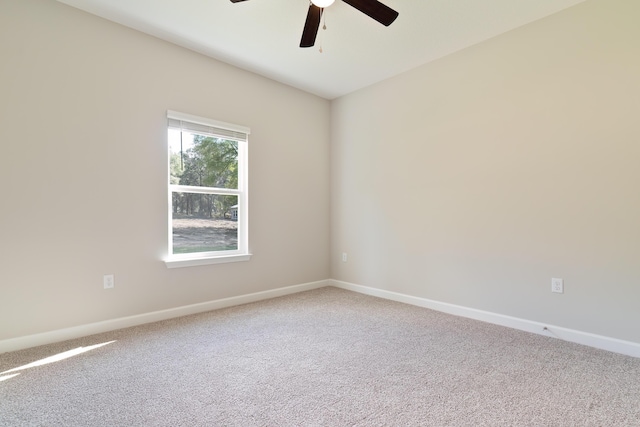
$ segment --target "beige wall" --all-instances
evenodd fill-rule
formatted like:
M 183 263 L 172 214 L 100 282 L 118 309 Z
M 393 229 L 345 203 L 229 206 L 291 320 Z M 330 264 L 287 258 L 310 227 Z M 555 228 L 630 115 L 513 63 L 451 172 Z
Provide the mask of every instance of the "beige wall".
M 0 219 L 0 340 L 317 280 L 336 279 L 623 339 L 640 342 L 640 265 L 640 167 L 640 130 L 636 118 L 640 109 L 640 3 L 634 0 L 594 0 L 340 99 L 329 102 L 48 0 L 0 0 L 0 133 L 2 197 Z M 250 249 L 255 254 L 251 262 L 168 270 L 161 260 L 166 251 L 165 114 L 168 108 L 250 127 Z M 564 277 L 566 294 L 550 294 L 550 277 Z M 115 273 L 116 289 L 102 290 L 102 274 Z M 340 262 L 341 252 L 348 252 L 348 263 Z
M 0 340 L 329 278 L 329 102 L 49 0 L 0 0 L 0 181 L 2 185 L 0 231 Z M 255 256 L 248 262 L 168 270 L 161 260 L 167 251 L 166 140 L 166 112 L 170 109 L 250 127 L 250 249 Z M 115 290 L 102 290 L 102 275 L 115 273 Z
M 332 278 L 345 281 L 640 343 L 640 119 L 640 2 L 633 0 L 606 0 L 588 2 L 332 102 Z M 549 292 L 552 276 L 565 279 L 565 293 L 560 295 Z M 341 262 L 341 252 L 348 252 L 348 263 Z

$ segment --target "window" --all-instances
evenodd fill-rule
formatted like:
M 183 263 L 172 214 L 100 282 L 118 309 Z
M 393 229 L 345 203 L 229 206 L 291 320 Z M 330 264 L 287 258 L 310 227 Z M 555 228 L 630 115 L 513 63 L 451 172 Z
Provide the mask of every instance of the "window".
M 176 112 L 168 110 L 168 147 L 169 153 L 168 174 L 169 224 L 168 256 L 165 261 L 168 268 L 248 260 L 250 256 L 248 248 L 247 145 L 249 128 Z

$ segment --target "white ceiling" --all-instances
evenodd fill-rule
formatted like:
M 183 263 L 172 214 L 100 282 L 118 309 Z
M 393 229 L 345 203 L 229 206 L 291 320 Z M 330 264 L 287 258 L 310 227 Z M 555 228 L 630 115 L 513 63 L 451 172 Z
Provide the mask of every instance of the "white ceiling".
M 399 12 L 397 20 L 387 28 L 340 0 L 325 10 L 326 31 L 320 30 L 314 48 L 298 48 L 310 0 L 251 0 L 234 4 L 227 0 L 57 0 L 61 2 L 256 73 L 329 99 L 335 98 L 416 67 L 577 4 L 586 0 L 382 0 L 383 3 Z

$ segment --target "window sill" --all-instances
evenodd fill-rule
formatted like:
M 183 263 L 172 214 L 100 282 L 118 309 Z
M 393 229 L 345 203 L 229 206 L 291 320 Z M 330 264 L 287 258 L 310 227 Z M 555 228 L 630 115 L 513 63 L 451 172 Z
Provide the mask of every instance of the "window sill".
M 224 263 L 250 261 L 252 254 L 236 254 L 234 255 L 199 257 L 195 256 L 187 257 L 170 257 L 164 260 L 167 268 L 177 268 L 198 266 Z

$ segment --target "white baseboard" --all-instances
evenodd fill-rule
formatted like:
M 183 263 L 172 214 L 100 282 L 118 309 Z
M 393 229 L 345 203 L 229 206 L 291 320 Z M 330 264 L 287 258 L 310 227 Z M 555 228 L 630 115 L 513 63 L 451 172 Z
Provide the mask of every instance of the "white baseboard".
M 631 342 L 528 320 L 413 296 L 336 280 L 324 280 L 211 301 L 94 323 L 0 341 L 0 354 L 23 349 L 139 325 L 263 300 L 329 286 L 333 286 L 339 288 L 447 313 L 555 338 L 609 351 L 640 358 L 640 343 Z
M 158 321 L 209 311 L 259 301 L 332 285 L 330 280 L 324 280 L 259 292 L 179 307 L 115 319 L 52 331 L 4 340 L 0 341 L 0 354 L 4 353 L 67 340 Z
M 331 279 L 331 285 L 343 289 L 426 308 L 446 313 L 499 325 L 537 334 L 561 339 L 567 341 L 626 355 L 640 358 L 640 343 L 636 343 L 556 326 L 475 309 L 394 292 Z

